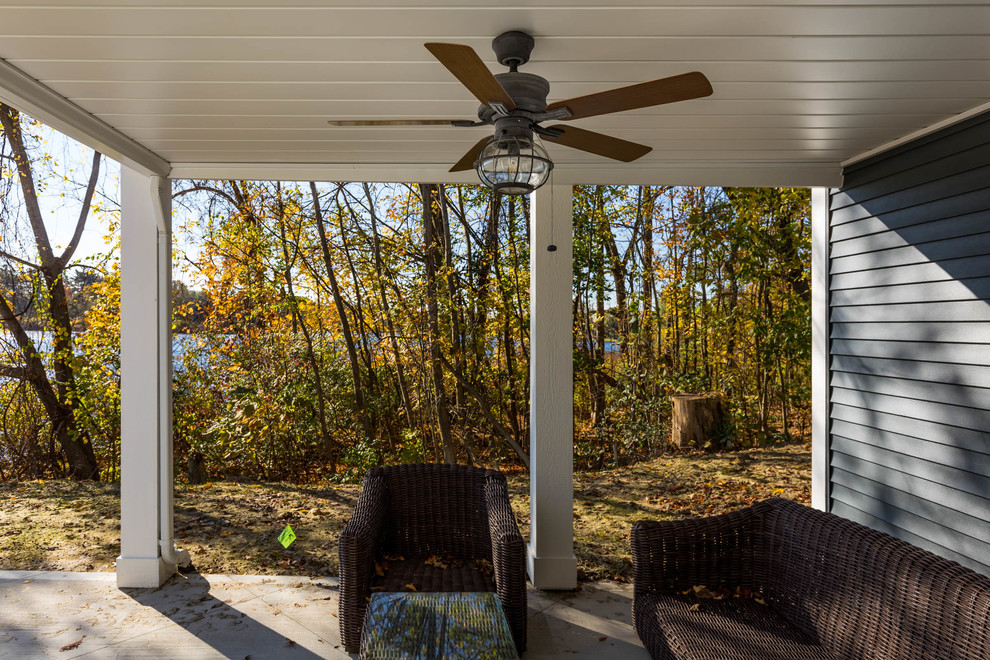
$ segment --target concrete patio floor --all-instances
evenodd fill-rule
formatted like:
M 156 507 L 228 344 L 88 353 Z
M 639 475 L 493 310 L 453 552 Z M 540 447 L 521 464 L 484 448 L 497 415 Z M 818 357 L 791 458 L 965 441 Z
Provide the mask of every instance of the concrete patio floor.
M 232 658 L 241 659 L 350 658 L 340 647 L 337 617 L 338 591 L 336 578 L 206 575 L 178 575 L 159 589 L 117 589 L 114 573 L 66 573 L 31 571 L 0 571 L 0 658 Z M 541 592 L 530 589 L 528 647 L 524 660 L 562 657 L 635 660 L 648 658 L 631 624 L 632 586 L 591 582 L 575 592 Z M 75 649 L 60 652 L 60 648 L 80 641 Z

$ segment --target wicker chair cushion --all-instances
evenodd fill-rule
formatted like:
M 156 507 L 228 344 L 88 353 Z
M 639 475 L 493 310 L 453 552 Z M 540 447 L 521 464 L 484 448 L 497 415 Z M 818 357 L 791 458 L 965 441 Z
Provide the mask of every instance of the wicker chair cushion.
M 749 599 L 698 600 L 692 596 L 657 594 L 639 595 L 635 610 L 637 630 L 648 631 L 648 637 L 659 644 L 659 648 L 651 648 L 655 658 L 674 658 L 682 660 L 837 660 L 835 656 L 770 609 Z M 689 609 L 694 604 L 699 604 L 699 611 Z
M 495 592 L 496 588 L 492 578 L 476 568 L 472 562 L 464 562 L 461 566 L 449 565 L 444 568 L 426 564 L 426 557 L 420 558 L 408 558 L 402 561 L 391 561 L 385 575 L 376 577 L 372 583 L 374 589 L 389 592 L 409 591 L 408 585 L 412 585 L 416 591 L 425 592 Z
M 990 649 L 990 579 L 956 563 L 859 524 L 786 500 L 772 498 L 749 508 L 703 519 L 637 522 L 632 532 L 635 591 L 634 603 L 637 631 L 654 658 L 804 658 L 831 657 L 824 651 L 785 651 L 774 655 L 773 625 L 787 625 L 784 643 L 817 642 L 833 657 L 845 660 L 988 660 Z M 703 626 L 706 617 L 687 611 L 683 603 L 671 613 L 670 601 L 661 601 L 663 592 L 676 594 L 695 585 L 730 588 L 744 581 L 747 573 L 769 606 L 745 605 L 766 618 L 765 642 L 754 641 L 762 626 L 754 624 L 744 631 L 730 628 L 734 616 Z M 755 653 L 746 647 L 766 643 L 766 650 Z M 726 645 L 713 652 L 708 645 L 722 643 Z M 655 611 L 663 602 L 664 612 Z

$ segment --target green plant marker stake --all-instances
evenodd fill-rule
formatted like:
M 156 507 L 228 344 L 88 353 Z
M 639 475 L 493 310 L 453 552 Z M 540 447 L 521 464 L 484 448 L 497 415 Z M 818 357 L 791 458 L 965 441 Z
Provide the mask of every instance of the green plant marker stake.
M 290 525 L 287 525 L 285 529 L 281 533 L 278 538 L 278 541 L 282 544 L 284 548 L 288 548 L 293 542 L 297 538 L 295 534 Z

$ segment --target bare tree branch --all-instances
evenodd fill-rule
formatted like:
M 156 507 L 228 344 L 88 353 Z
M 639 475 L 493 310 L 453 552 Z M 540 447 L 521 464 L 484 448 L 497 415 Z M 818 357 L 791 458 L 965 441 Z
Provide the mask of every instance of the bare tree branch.
M 29 380 L 33 377 L 31 373 L 27 368 L 19 366 L 0 364 L 0 377 L 11 378 L 19 380 Z
M 64 269 L 78 246 L 89 214 L 93 196 L 98 179 L 100 167 L 101 154 L 94 150 L 93 163 L 90 177 L 81 207 L 74 233 L 69 244 L 58 259 L 60 268 Z
M 173 193 L 172 198 L 175 199 L 184 195 L 198 191 L 209 192 L 215 194 L 224 198 L 237 208 L 238 202 L 231 196 L 221 189 L 212 186 L 202 185 L 195 185 L 193 186 Z
M 40 270 L 43 268 L 41 266 L 25 260 L 15 256 L 5 251 L 0 250 L 0 256 L 11 260 L 36 270 Z
M 18 111 L 4 104 L 0 104 L 0 123 L 13 151 L 18 168 L 22 193 L 28 216 L 34 235 L 43 268 L 52 270 L 56 263 L 42 215 L 29 159 L 23 138 Z
M 501 436 L 514 451 L 528 471 L 530 467 L 530 459 L 527 453 L 513 437 L 511 433 L 495 418 L 491 411 L 491 404 L 483 392 L 471 384 L 464 375 L 457 370 L 441 352 L 439 356 L 444 365 L 462 385 L 467 392 L 476 399 L 480 411 L 490 423 L 497 434 Z

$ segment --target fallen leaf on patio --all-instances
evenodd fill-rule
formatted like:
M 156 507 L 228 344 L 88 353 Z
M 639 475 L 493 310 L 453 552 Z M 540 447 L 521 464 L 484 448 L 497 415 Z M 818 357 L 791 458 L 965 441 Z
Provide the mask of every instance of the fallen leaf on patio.
M 404 584 L 404 588 L 414 592 L 418 591 L 418 589 L 412 583 Z
M 296 645 L 295 641 L 288 638 L 285 638 L 286 645 L 290 647 L 292 647 Z
M 754 602 L 758 603 L 758 604 L 766 606 L 767 604 L 763 598 L 759 595 L 757 595 L 753 597 Z
M 696 603 L 689 607 L 689 611 L 695 612 L 700 611 L 700 604 Z
M 700 599 L 709 599 L 714 598 L 715 594 L 704 585 L 697 585 L 693 587 L 694 594 Z
M 603 637 L 599 637 L 599 642 L 602 642 L 607 640 L 607 636 L 601 636 Z
M 75 642 L 71 643 L 65 645 L 60 648 L 60 652 L 68 651 L 77 649 L 81 644 L 84 638 L 81 638 Z

